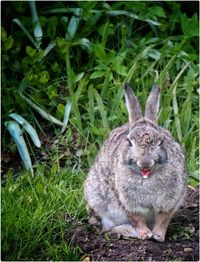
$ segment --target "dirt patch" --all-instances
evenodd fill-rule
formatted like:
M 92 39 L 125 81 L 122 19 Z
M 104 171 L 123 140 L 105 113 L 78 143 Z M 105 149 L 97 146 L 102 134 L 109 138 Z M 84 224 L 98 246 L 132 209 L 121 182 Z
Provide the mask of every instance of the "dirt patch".
M 169 226 L 166 237 L 166 241 L 163 243 L 159 243 L 152 240 L 124 239 L 118 239 L 116 235 L 100 234 L 99 228 L 92 227 L 78 226 L 74 231 L 70 242 L 74 245 L 79 245 L 84 254 L 83 259 L 85 261 L 152 261 L 167 261 L 171 260 L 186 261 L 199 261 L 199 189 L 195 189 L 188 188 L 188 194 L 184 205 L 174 217 Z

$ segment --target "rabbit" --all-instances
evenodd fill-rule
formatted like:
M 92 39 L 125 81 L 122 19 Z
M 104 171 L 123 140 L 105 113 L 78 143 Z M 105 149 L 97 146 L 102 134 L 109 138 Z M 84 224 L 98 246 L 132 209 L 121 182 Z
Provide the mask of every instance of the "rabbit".
M 173 215 L 182 203 L 185 195 L 187 184 L 187 176 L 184 152 L 181 147 L 173 138 L 169 131 L 159 126 L 156 121 L 159 108 L 160 93 L 160 89 L 158 85 L 154 85 L 147 100 L 144 116 L 144 118 L 138 100 L 128 83 L 124 85 L 126 106 L 128 113 L 128 123 L 113 130 L 103 145 L 98 154 L 95 161 L 88 174 L 84 183 L 84 195 L 88 208 L 94 212 L 101 221 L 102 228 L 102 232 L 107 232 L 116 233 L 120 236 L 142 239 L 152 238 L 160 242 L 165 241 L 166 230 Z

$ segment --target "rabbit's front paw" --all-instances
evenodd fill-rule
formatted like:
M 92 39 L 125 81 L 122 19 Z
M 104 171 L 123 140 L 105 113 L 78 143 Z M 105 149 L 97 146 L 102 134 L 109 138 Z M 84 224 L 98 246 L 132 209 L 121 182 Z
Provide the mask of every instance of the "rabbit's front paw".
M 164 229 L 159 228 L 161 229 L 157 229 L 155 230 L 154 228 L 153 233 L 153 237 L 156 241 L 163 242 L 165 241 L 165 238 L 166 230 Z
M 116 226 L 112 229 L 111 233 L 117 233 L 117 234 L 119 237 L 122 236 L 130 238 L 135 238 L 137 237 L 137 233 L 135 229 L 129 224 L 121 224 L 123 225 Z
M 142 240 L 147 239 L 148 239 L 152 237 L 153 235 L 153 234 L 150 229 L 146 228 L 148 227 L 143 227 L 141 228 L 136 228 L 137 233 L 138 235 L 138 239 L 144 239 Z

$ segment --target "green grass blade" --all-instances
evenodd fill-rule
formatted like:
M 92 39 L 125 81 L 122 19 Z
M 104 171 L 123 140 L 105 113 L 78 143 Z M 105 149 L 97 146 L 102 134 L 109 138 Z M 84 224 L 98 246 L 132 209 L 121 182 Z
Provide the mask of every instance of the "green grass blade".
M 46 48 L 45 47 L 44 53 L 42 58 L 46 57 L 49 52 L 54 48 L 56 44 L 51 42 L 51 44 L 50 42 Z
M 177 84 L 175 84 L 172 92 L 172 94 L 173 108 L 174 112 L 175 122 L 177 134 L 179 141 L 181 142 L 183 138 L 181 128 L 179 113 L 178 102 L 177 103 L 176 90 Z
M 63 126 L 63 123 L 45 111 L 38 106 L 29 99 L 26 97 L 19 91 L 19 94 L 23 99 L 24 100 L 35 110 L 44 118 L 49 121 L 60 126 Z
M 63 133 L 65 130 L 67 126 L 69 119 L 69 117 L 71 109 L 71 103 L 72 102 L 68 101 L 65 107 L 65 111 L 64 116 L 63 124 L 61 133 Z
M 13 22 L 15 22 L 23 31 L 32 43 L 37 49 L 39 49 L 39 45 L 34 39 L 22 23 L 19 19 L 15 18 L 14 20 L 13 18 Z
M 88 89 L 88 113 L 90 121 L 90 123 L 93 127 L 94 125 L 95 118 L 94 103 L 94 90 L 93 85 L 90 85 Z
M 108 122 L 107 119 L 107 113 L 106 111 L 101 97 L 97 91 L 97 90 L 94 89 L 94 93 L 98 106 L 99 111 L 101 115 L 103 127 L 105 128 L 109 128 Z
M 129 83 L 133 77 L 134 76 L 134 72 L 135 72 L 138 65 L 137 66 L 138 61 L 140 61 L 142 59 L 146 58 L 146 57 L 148 53 L 150 49 L 151 51 L 152 46 L 150 46 L 152 45 L 148 46 L 141 52 L 136 56 L 132 62 L 132 65 L 128 72 L 126 77 L 125 78 L 123 83 L 127 83 L 125 82 Z
M 158 26 L 162 24 L 158 22 L 150 19 L 143 19 L 136 15 L 128 11 L 120 10 L 113 10 L 111 11 L 106 11 L 107 14 L 111 16 L 117 16 L 124 15 L 134 19 L 147 22 L 153 25 L 154 25 Z

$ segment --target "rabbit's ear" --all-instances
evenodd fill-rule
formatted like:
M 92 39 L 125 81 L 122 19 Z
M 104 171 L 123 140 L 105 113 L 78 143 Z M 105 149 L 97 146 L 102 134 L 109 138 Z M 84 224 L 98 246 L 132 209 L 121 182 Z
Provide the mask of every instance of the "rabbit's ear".
M 160 87 L 158 85 L 154 85 L 151 91 L 146 104 L 145 113 L 145 118 L 152 120 L 154 122 L 156 122 L 157 118 L 158 110 L 159 112 L 160 95 Z
M 126 106 L 128 111 L 129 121 L 129 123 L 130 125 L 134 123 L 142 117 L 142 113 L 141 108 L 139 102 L 132 89 L 129 85 L 130 84 L 125 83 L 124 87 L 125 93 Z

